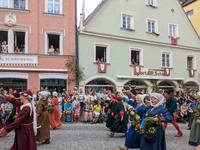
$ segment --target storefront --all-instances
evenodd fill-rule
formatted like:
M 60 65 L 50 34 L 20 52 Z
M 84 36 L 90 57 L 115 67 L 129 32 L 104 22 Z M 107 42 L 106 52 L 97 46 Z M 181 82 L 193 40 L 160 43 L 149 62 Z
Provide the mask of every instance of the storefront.
M 113 83 L 107 80 L 103 79 L 97 79 L 93 80 L 87 83 L 85 87 L 85 90 L 89 90 L 93 88 L 93 89 L 97 90 L 102 89 L 110 90 L 113 91 L 115 87 Z

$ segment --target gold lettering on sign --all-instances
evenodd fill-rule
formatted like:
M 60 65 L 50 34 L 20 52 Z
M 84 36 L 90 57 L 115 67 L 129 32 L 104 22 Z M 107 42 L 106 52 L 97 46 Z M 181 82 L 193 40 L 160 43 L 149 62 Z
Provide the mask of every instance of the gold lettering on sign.
M 164 76 L 164 70 L 154 69 L 149 69 L 146 71 L 141 72 L 141 75 L 146 76 L 144 75 L 155 76 Z

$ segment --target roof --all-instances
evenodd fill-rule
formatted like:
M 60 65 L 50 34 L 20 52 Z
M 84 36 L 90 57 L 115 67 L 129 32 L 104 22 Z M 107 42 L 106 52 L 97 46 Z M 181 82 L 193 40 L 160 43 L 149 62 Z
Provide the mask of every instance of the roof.
M 86 26 L 94 17 L 104 6 L 109 0 L 102 0 L 102 1 L 94 10 L 84 21 L 83 24 L 83 26 Z
M 182 7 L 183 7 L 190 4 L 191 3 L 192 3 L 197 0 L 186 0 L 182 3 Z

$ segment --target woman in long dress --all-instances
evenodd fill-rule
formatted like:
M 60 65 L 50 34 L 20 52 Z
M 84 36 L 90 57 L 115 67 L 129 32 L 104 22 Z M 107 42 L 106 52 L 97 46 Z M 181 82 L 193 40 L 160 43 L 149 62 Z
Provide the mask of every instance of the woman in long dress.
M 121 102 L 122 98 L 119 96 L 115 96 L 116 101 L 117 99 L 117 104 L 116 115 L 115 115 L 117 118 L 113 125 L 111 129 L 111 133 L 107 133 L 108 136 L 113 137 L 114 135 L 114 133 L 124 133 L 126 134 L 128 127 L 127 128 L 128 120 L 127 112 L 126 114 L 125 111 L 123 103 Z
M 167 109 L 162 106 L 164 100 L 164 96 L 158 93 L 153 93 L 150 95 L 151 101 L 150 99 L 151 106 L 149 106 L 145 108 L 138 108 L 137 111 L 140 115 L 140 113 L 144 113 L 146 114 L 150 113 L 149 117 L 155 118 L 154 119 L 154 121 L 158 121 L 158 118 L 155 116 L 160 114 L 162 122 L 171 122 L 173 118 L 172 117 L 168 111 Z M 156 137 L 155 142 L 151 143 L 146 141 L 144 135 L 142 137 L 140 146 L 140 150 L 166 150 L 166 146 L 165 133 L 163 129 L 163 124 L 159 125 L 152 124 L 149 126 L 157 128 L 156 129 Z M 140 127 L 143 128 L 145 123 L 145 121 L 143 120 Z
M 50 94 L 50 92 L 44 91 L 40 92 L 37 94 L 40 96 L 40 100 L 37 105 L 36 109 L 37 117 L 37 123 L 41 125 L 41 126 L 42 127 L 37 130 L 36 141 L 41 142 L 43 142 L 43 144 L 49 144 L 50 142 L 50 128 L 49 124 L 48 107 L 48 97 Z
M 22 92 L 20 97 L 21 101 L 21 102 L 9 96 L 5 95 L 3 96 L 6 96 L 6 100 L 10 102 L 14 105 L 18 107 L 22 106 L 21 107 L 21 110 L 18 116 L 14 121 L 14 122 L 6 126 L 0 130 L 0 134 L 4 135 L 4 136 L 15 129 L 15 134 L 14 143 L 11 149 L 12 150 L 35 150 L 37 149 L 36 145 L 36 141 L 35 136 L 37 134 L 36 123 L 34 117 L 35 117 L 33 100 L 32 99 L 32 94 L 30 90 L 26 90 Z
M 190 145 L 194 145 L 195 146 L 200 145 L 200 93 L 199 91 L 195 97 L 197 99 L 195 109 L 193 116 L 194 116 L 193 123 L 192 123 L 190 135 L 189 142 Z
M 108 118 L 106 124 L 106 126 L 108 129 L 110 131 L 113 125 L 114 121 L 114 116 L 116 112 L 117 104 L 116 100 L 114 99 L 113 98 L 111 102 L 110 102 L 108 111 L 109 113 L 108 114 Z
M 52 128 L 53 129 L 57 129 L 55 128 L 61 126 L 61 124 L 60 115 L 58 105 L 58 100 L 57 96 L 58 96 L 57 92 L 53 92 L 53 98 L 50 103 L 54 110 L 53 113 L 49 113 L 49 121 Z
M 135 125 L 132 124 L 129 129 L 126 137 L 125 143 L 125 147 L 120 147 L 120 146 L 118 147 L 122 150 L 128 150 L 130 148 L 132 149 L 136 148 L 140 148 L 140 146 L 142 135 L 138 133 L 135 129 Z M 144 104 L 144 99 L 146 95 L 142 95 L 140 94 L 136 96 L 136 102 L 132 101 L 125 97 L 123 97 L 124 100 L 128 102 L 129 105 L 134 106 L 132 107 L 136 109 L 139 108 L 145 108 L 146 106 Z M 146 117 L 145 114 L 140 113 L 138 114 L 142 120 L 143 119 Z M 130 113 L 132 116 L 132 111 Z

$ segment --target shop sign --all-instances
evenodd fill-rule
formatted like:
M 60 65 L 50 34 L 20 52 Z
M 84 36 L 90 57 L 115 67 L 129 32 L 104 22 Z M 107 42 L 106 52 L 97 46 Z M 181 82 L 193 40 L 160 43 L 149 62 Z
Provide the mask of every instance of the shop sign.
M 16 65 L 37 65 L 38 63 L 38 56 L 34 55 L 28 55 L 20 54 L 22 55 L 16 54 L 0 54 L 0 64 L 11 65 L 9 64 Z
M 159 69 L 155 69 L 141 68 L 141 72 L 139 76 L 152 76 L 156 77 L 154 76 L 161 77 L 165 77 L 165 70 L 163 69 L 164 70 Z M 135 74 L 134 71 L 136 69 L 133 69 L 133 76 Z

